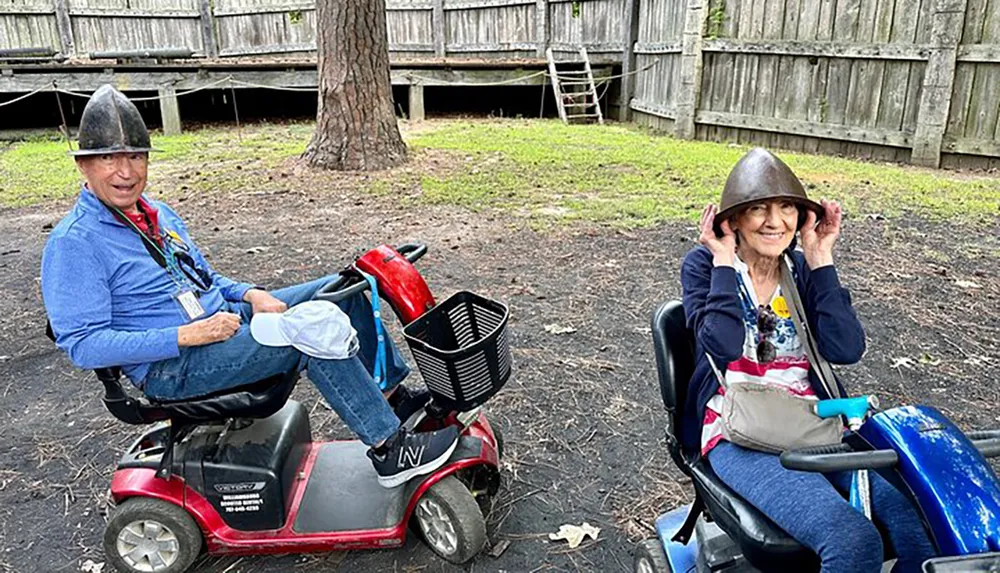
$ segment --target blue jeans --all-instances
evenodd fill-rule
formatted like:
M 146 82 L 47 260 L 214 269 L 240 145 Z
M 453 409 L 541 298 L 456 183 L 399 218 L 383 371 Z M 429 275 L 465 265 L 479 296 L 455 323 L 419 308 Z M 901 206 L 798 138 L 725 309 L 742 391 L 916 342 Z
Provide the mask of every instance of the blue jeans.
M 883 548 L 881 536 L 875 525 L 850 505 L 844 495 L 850 488 L 851 472 L 838 472 L 826 475 L 785 469 L 775 455 L 747 449 L 723 440 L 709 452 L 708 459 L 715 473 L 736 492 L 804 546 L 817 553 L 821 561 L 821 573 L 878 573 L 883 561 Z M 905 496 L 875 472 L 869 472 L 871 488 L 873 520 L 886 531 L 898 558 L 892 570 L 896 573 L 920 572 L 923 561 L 936 555 L 916 510 Z
M 369 301 L 362 293 L 338 303 L 358 333 L 360 349 L 356 355 L 342 360 L 318 359 L 305 355 L 293 347 L 270 347 L 259 344 L 251 336 L 249 325 L 253 310 L 248 303 L 230 303 L 230 311 L 240 315 L 243 322 L 236 334 L 228 340 L 203 346 L 181 348 L 179 357 L 153 363 L 142 385 L 144 393 L 152 399 L 173 400 L 192 398 L 233 388 L 296 369 L 306 370 L 309 378 L 344 423 L 367 445 L 374 445 L 392 436 L 399 428 L 399 421 L 372 377 L 377 345 L 372 309 Z M 316 292 L 334 277 L 324 278 L 270 293 L 290 307 L 311 299 Z M 386 336 L 387 378 L 390 389 L 408 376 L 409 369 L 391 339 Z

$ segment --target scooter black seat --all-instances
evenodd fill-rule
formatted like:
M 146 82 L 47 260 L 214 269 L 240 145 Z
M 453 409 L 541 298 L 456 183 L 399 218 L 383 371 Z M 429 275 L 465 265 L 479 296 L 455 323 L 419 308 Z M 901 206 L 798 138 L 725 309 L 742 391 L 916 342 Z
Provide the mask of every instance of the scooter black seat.
M 671 301 L 661 305 L 654 313 L 651 324 L 660 390 L 668 416 L 667 435 L 671 456 L 680 470 L 691 477 L 694 487 L 708 514 L 740 547 L 744 556 L 752 565 L 763 570 L 818 571 L 818 558 L 732 490 L 712 471 L 710 464 L 695 452 L 685 452 L 677 438 L 689 382 L 694 369 L 694 336 L 687 327 L 683 307 L 680 301 Z
M 104 405 L 117 419 L 130 424 L 145 424 L 168 419 L 175 423 L 188 425 L 223 421 L 234 418 L 244 418 L 257 419 L 271 416 L 285 405 L 298 378 L 297 369 L 292 371 L 212 394 L 184 400 L 157 401 L 129 396 L 121 385 L 120 368 L 95 369 L 99 380 L 105 385 Z
M 819 571 L 818 557 L 784 532 L 758 510 L 730 489 L 713 471 L 707 461 L 700 459 L 690 465 L 692 482 L 704 503 L 707 512 L 715 521 L 740 547 L 745 558 L 756 567 L 765 571 L 775 570 L 794 571 Z
M 141 425 L 169 419 L 177 425 L 194 425 L 223 421 L 235 418 L 258 419 L 268 417 L 280 410 L 286 403 L 298 379 L 298 371 L 294 369 L 288 372 L 208 395 L 190 399 L 169 401 L 154 401 L 129 395 L 124 389 L 121 382 L 121 367 L 115 367 L 94 369 L 97 378 L 105 387 L 104 403 L 107 409 L 118 419 L 128 424 Z M 54 341 L 55 337 L 50 324 L 46 323 L 46 336 Z

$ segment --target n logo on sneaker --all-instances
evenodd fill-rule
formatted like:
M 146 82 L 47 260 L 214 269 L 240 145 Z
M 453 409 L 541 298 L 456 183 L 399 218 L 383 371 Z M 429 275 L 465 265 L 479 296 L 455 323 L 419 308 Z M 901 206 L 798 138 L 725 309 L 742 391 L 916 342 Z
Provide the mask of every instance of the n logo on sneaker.
M 398 461 L 398 467 L 404 467 L 408 465 L 412 467 L 420 466 L 426 446 L 422 446 L 416 447 L 406 447 L 401 449 Z

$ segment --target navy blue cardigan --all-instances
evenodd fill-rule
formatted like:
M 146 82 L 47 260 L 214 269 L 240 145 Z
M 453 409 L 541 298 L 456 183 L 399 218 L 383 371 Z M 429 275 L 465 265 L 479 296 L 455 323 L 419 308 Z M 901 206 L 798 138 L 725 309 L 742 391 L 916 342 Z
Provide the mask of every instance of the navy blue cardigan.
M 680 441 L 686 450 L 697 451 L 700 447 L 700 439 L 706 404 L 718 391 L 719 385 L 706 357 L 706 351 L 722 369 L 742 355 L 745 335 L 736 271 L 733 267 L 713 267 L 713 255 L 706 247 L 698 245 L 685 256 L 681 271 L 684 309 L 688 328 L 695 334 L 696 345 L 695 368 L 689 386 L 682 416 Z M 836 269 L 831 265 L 812 271 L 807 266 L 803 254 L 790 248 L 789 252 L 794 262 L 796 281 L 811 329 L 816 337 L 819 352 L 832 364 L 853 364 L 860 360 L 865 350 L 865 334 L 853 308 L 849 292 L 841 286 Z M 820 398 L 828 397 L 812 368 L 809 375 L 812 387 Z M 837 380 L 842 393 L 844 388 Z

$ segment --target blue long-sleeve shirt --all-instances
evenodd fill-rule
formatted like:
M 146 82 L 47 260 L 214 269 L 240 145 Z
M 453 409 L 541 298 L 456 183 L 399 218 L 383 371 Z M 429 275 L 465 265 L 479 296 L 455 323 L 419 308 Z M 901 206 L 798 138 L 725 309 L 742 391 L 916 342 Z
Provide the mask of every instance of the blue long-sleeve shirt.
M 719 391 L 719 384 L 706 356 L 706 351 L 724 372 L 725 366 L 742 356 L 745 333 L 735 267 L 714 267 L 712 253 L 703 246 L 697 246 L 686 255 L 681 270 L 684 309 L 688 328 L 695 334 L 695 368 L 688 387 L 682 418 L 680 439 L 686 450 L 697 451 L 707 402 Z M 816 338 L 818 350 L 832 364 L 850 364 L 858 362 L 864 353 L 866 344 L 864 330 L 853 309 L 849 292 L 841 286 L 836 269 L 831 265 L 810 271 L 801 252 L 789 249 L 795 268 L 796 285 L 801 295 L 809 325 Z M 828 397 L 814 371 L 810 369 L 809 377 L 812 388 L 821 399 Z M 843 387 L 838 380 L 838 385 L 843 393 Z
M 138 386 L 145 377 L 151 363 L 179 356 L 177 329 L 190 321 L 174 297 L 182 289 L 151 256 L 138 233 L 116 218 L 85 185 L 73 208 L 52 231 L 43 252 L 41 277 L 43 300 L 59 348 L 65 351 L 76 366 L 87 369 L 121 365 L 126 375 Z M 225 308 L 227 301 L 238 302 L 252 285 L 234 281 L 215 272 L 191 239 L 181 218 L 166 204 L 143 198 L 158 210 L 159 228 L 176 233 L 189 249 L 188 253 L 198 266 L 212 277 L 212 285 L 198 297 L 207 317 Z

